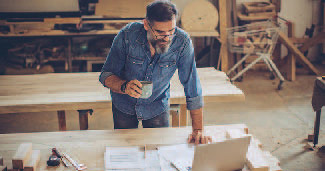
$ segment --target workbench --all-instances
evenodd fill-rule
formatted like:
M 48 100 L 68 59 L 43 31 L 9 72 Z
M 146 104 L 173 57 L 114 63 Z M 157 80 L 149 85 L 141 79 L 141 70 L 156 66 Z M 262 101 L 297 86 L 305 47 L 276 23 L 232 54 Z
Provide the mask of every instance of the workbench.
M 191 133 L 191 127 L 185 127 L 181 128 L 153 128 L 137 129 L 115 130 L 91 130 L 77 131 L 55 132 L 29 133 L 0 134 L 0 156 L 2 156 L 5 164 L 11 163 L 11 159 L 19 145 L 24 142 L 31 142 L 33 150 L 41 150 L 41 159 L 37 170 L 53 170 L 57 171 L 66 170 L 74 170 L 64 168 L 62 164 L 58 167 L 54 168 L 49 168 L 45 165 L 51 153 L 51 149 L 55 147 L 60 151 L 68 154 L 74 159 L 81 163 L 85 164 L 88 168 L 87 170 L 96 171 L 100 171 L 104 170 L 104 154 L 106 146 L 133 146 L 156 145 L 156 146 L 172 144 L 179 144 L 186 143 L 189 133 Z M 278 165 L 279 163 L 276 158 L 272 156 L 269 152 L 264 151 L 259 147 L 255 148 L 249 148 L 249 153 L 253 151 L 250 161 L 254 163 L 254 167 L 262 169 L 263 163 L 271 170 L 282 170 Z M 233 130 L 237 130 L 248 134 L 248 129 L 246 125 L 242 124 L 236 124 L 232 125 L 206 126 L 204 128 L 205 134 L 211 136 L 214 142 L 225 140 L 226 131 Z M 251 143 L 258 143 L 257 138 L 252 138 Z
M 65 110 L 79 110 L 79 122 L 81 130 L 88 129 L 88 117 L 90 109 L 106 109 L 110 107 L 111 103 L 111 97 L 108 89 L 102 86 L 99 80 L 100 72 L 91 72 L 87 73 L 54 73 L 46 74 L 24 75 L 0 75 L 0 114 L 20 113 L 29 112 L 35 112 L 58 111 L 59 130 L 66 131 Z M 244 93 L 230 82 L 224 72 L 218 71 L 213 68 L 198 68 L 198 72 L 203 90 L 204 103 L 217 102 L 223 102 L 244 101 Z M 177 71 L 171 81 L 170 104 L 179 106 L 179 115 L 173 118 L 173 122 L 178 122 L 177 126 L 187 126 L 188 114 L 186 107 L 186 100 L 183 87 L 179 81 Z

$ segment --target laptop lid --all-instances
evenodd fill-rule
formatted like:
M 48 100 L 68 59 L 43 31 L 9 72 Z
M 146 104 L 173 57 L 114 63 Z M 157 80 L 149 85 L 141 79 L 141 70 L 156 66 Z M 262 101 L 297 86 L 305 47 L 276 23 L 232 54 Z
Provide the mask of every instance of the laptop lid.
M 204 145 L 200 145 L 195 148 L 194 157 L 192 168 L 192 171 L 230 171 L 242 169 L 244 167 L 246 160 L 246 155 L 251 138 L 251 134 L 243 137 L 227 140 L 220 142 L 209 144 Z

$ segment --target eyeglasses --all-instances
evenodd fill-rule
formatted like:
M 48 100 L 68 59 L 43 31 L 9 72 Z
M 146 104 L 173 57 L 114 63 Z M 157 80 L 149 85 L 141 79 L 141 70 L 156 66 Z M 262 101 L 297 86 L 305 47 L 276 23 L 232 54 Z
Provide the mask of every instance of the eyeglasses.
M 151 25 L 149 21 L 148 23 L 150 29 L 153 33 L 155 37 L 155 39 L 165 39 L 167 37 L 170 39 L 174 38 L 172 37 L 175 36 L 175 29 L 172 34 L 166 35 L 156 35 L 154 30 L 153 30 Z

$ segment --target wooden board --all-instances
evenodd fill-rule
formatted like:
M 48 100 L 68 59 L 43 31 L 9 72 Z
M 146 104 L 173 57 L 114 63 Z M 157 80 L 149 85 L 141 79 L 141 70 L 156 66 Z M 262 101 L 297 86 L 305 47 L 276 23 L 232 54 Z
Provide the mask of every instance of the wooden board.
M 29 133 L 5 134 L 0 134 L 0 155 L 11 157 L 14 153 L 16 146 L 29 139 L 33 144 L 33 150 L 41 150 L 41 157 L 40 164 L 37 169 L 42 171 L 53 170 L 52 168 L 47 168 L 46 163 L 51 152 L 51 148 L 56 147 L 61 153 L 64 152 L 80 163 L 84 163 L 88 168 L 88 170 L 101 170 L 104 166 L 104 156 L 105 146 L 128 146 L 161 145 L 186 143 L 189 133 L 191 133 L 192 129 L 191 127 L 184 127 L 180 128 L 154 128 L 122 130 L 97 130 L 77 131 L 55 132 Z M 213 141 L 222 141 L 225 137 L 225 132 L 230 129 L 236 129 L 243 130 L 247 129 L 247 126 L 243 124 L 237 124 L 233 125 L 204 126 L 205 135 L 213 136 Z M 57 171 L 62 171 L 67 169 L 62 165 L 54 169 Z
M 125 0 L 121 1 L 111 0 L 99 0 L 95 7 L 95 15 L 98 16 L 104 16 L 110 18 L 145 18 L 146 14 L 146 7 L 149 3 L 153 1 L 154 0 Z
M 40 150 L 33 150 L 30 159 L 29 159 L 24 167 L 24 171 L 37 171 L 37 166 L 39 165 L 40 157 Z
M 303 45 L 301 46 L 299 50 L 303 53 L 307 51 L 310 48 L 316 45 L 321 43 L 325 43 L 325 32 L 321 32 L 319 33 L 316 35 L 315 35 L 311 38 L 305 41 Z
M 94 109 L 107 109 L 112 100 L 108 89 L 102 86 L 98 79 L 100 74 L 101 73 L 95 72 L 90 73 L 54 73 L 46 74 L 13 76 L 5 75 L 0 76 L 0 114 L 10 113 L 33 112 L 48 111 Z M 227 75 L 224 72 L 218 71 L 213 68 L 199 68 L 198 72 L 203 90 L 204 103 L 215 102 L 241 101 L 245 99 L 243 92 L 235 86 L 229 82 Z M 183 87 L 179 81 L 177 71 L 171 81 L 170 104 L 186 104 L 186 101 Z
M 310 62 L 301 52 L 289 39 L 283 32 L 279 31 L 279 41 L 287 47 L 291 52 L 294 55 L 301 61 L 304 66 L 315 74 L 317 75 L 321 74 L 319 72 Z
M 17 149 L 15 154 L 12 159 L 12 165 L 14 169 L 23 169 L 25 165 L 30 158 L 32 153 L 32 143 L 23 143 L 19 145 L 18 149 Z
M 258 21 L 267 20 L 273 17 L 274 16 L 266 15 L 252 16 L 248 16 L 240 12 L 238 12 L 238 16 L 239 20 L 244 21 Z
M 274 11 L 275 13 L 275 10 L 276 6 L 269 2 L 244 2 L 243 5 L 244 9 L 246 13 L 251 13 L 266 12 L 270 12 Z
M 228 50 L 227 39 L 227 29 L 229 25 L 230 19 L 230 14 L 226 8 L 230 1 L 228 3 L 227 0 L 219 0 L 219 4 L 220 20 L 219 29 L 220 35 L 220 39 L 221 45 L 219 59 L 221 63 L 221 70 L 225 72 L 227 72 L 229 68 L 229 58 L 230 54 Z

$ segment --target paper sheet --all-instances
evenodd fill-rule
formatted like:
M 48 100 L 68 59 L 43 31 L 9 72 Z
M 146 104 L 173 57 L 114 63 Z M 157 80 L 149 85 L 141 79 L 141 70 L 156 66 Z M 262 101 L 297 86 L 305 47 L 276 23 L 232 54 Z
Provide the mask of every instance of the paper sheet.
M 158 151 L 156 150 L 146 150 L 144 155 L 144 150 L 141 149 L 141 147 L 135 146 L 131 146 L 129 147 L 106 147 L 105 158 L 105 168 L 107 171 L 110 170 L 117 170 L 122 171 L 120 170 L 134 171 L 138 170 L 144 171 L 142 170 L 149 171 L 161 171 L 160 163 L 159 160 Z
M 105 160 L 105 169 L 132 169 L 145 169 L 145 165 L 144 152 L 139 151 L 139 147 L 106 147 Z
M 158 148 L 158 152 L 161 157 L 170 163 L 176 168 L 181 171 L 187 171 L 191 170 L 193 160 L 194 156 L 194 146 L 190 144 L 179 144 L 177 145 L 167 146 L 163 146 Z M 173 168 L 169 166 L 168 170 Z

